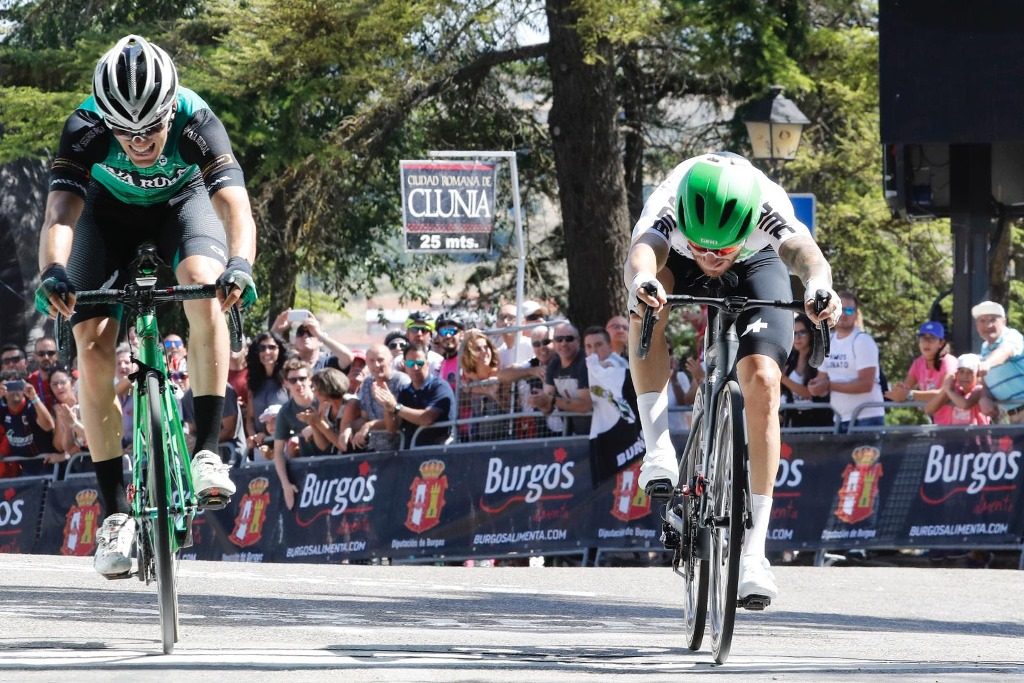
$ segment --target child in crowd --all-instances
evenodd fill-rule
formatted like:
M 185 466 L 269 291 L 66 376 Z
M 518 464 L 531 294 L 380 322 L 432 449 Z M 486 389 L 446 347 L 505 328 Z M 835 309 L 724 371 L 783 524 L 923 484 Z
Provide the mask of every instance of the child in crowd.
M 940 392 L 925 405 L 925 412 L 933 417 L 936 424 L 949 425 L 986 425 L 990 423 L 989 414 L 996 412 L 995 405 L 989 397 L 982 383 L 978 381 L 978 369 L 981 357 L 972 353 L 960 355 L 957 361 L 955 374 L 944 378 Z
M 918 332 L 918 343 L 920 354 L 911 364 L 904 382 L 896 382 L 885 395 L 888 400 L 900 402 L 909 400 L 927 403 L 943 394 L 942 387 L 945 379 L 952 378 L 956 371 L 957 361 L 949 352 L 942 323 L 935 321 L 928 321 L 921 325 Z M 933 416 L 933 421 L 937 424 L 949 424 L 950 414 L 953 408 L 951 404 L 944 403 Z

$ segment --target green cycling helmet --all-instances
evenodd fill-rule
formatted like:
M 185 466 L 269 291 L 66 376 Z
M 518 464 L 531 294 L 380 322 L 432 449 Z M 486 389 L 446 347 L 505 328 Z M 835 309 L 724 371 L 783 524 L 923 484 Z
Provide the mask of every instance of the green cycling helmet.
M 760 216 L 761 192 L 755 170 L 746 159 L 734 154 L 708 154 L 696 161 L 683 177 L 677 189 L 676 212 L 679 228 L 688 240 L 706 249 L 722 249 L 742 243 L 754 229 Z

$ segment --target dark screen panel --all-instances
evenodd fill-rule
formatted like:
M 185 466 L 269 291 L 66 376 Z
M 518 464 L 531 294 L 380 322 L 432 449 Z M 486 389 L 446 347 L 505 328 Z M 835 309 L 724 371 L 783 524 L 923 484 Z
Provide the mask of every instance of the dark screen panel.
M 881 134 L 883 142 L 953 143 L 1024 142 L 1024 0 L 881 0 L 879 17 Z

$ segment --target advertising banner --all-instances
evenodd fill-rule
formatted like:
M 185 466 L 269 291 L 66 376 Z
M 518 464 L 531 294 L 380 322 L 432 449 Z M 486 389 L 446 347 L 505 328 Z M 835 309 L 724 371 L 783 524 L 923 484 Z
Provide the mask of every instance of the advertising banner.
M 193 547 L 181 550 L 181 558 L 245 562 L 275 561 L 281 544 L 281 528 L 280 511 L 283 507 L 281 489 L 272 463 L 265 463 L 242 469 L 236 469 L 231 472 L 237 492 L 227 507 L 219 511 L 201 511 L 193 522 Z
M 894 434 L 886 438 L 886 448 L 902 454 L 901 487 L 895 494 L 904 514 L 891 520 L 893 540 L 895 545 L 933 547 L 947 545 L 975 544 L 979 546 L 1019 543 L 1024 529 L 1022 510 L 1024 481 L 1022 455 L 1024 435 L 1017 430 L 1000 428 L 937 433 L 932 435 Z
M 45 489 L 48 482 L 44 480 L 28 480 L 6 479 L 0 481 L 0 553 L 26 553 L 33 552 L 39 527 Z
M 426 253 L 453 252 L 489 252 L 494 226 L 494 212 L 496 164 L 471 161 L 403 160 L 400 164 L 403 225 L 407 251 Z
M 84 476 L 49 484 L 43 515 L 42 531 L 35 551 L 40 553 L 85 556 L 94 554 L 96 547 L 96 533 L 102 522 L 102 508 L 95 476 Z

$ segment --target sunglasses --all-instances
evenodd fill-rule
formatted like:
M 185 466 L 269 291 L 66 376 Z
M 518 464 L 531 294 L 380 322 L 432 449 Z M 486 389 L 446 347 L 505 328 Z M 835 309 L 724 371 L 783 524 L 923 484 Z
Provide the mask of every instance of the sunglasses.
M 175 348 L 179 348 L 183 346 L 183 342 L 179 340 L 165 340 L 163 343 L 164 347 L 168 349 Z
M 1 359 L 0 363 L 5 364 L 13 364 L 19 362 L 23 359 L 21 356 L 11 356 Z
M 841 312 L 845 315 L 850 316 L 854 315 L 856 312 L 856 307 L 843 307 Z
M 551 344 L 553 340 L 551 339 L 544 339 L 542 340 L 536 340 L 532 341 L 532 346 L 535 348 L 539 348 L 543 346 L 547 346 Z
M 426 364 L 426 360 L 405 360 L 404 363 L 407 368 L 422 368 Z
M 179 380 L 187 378 L 189 376 L 187 372 L 169 372 L 169 378 L 173 380 Z
M 408 347 L 408 343 L 401 341 L 393 341 L 388 344 L 389 348 L 393 350 L 403 350 Z
M 287 377 L 286 379 L 289 383 L 294 384 L 301 382 L 309 381 L 311 377 L 307 376 L 299 376 Z
M 541 313 L 534 313 L 523 318 L 527 321 L 533 321 L 544 320 L 544 315 Z
M 42 357 L 54 357 L 57 355 L 57 351 L 47 350 L 49 351 L 37 351 L 35 355 Z
M 618 330 L 629 330 L 628 325 L 624 324 L 620 324 L 616 323 L 618 324 L 610 324 L 609 323 L 608 328 Z
M 794 337 L 805 337 L 809 335 L 809 332 L 808 332 L 804 330 L 799 330 L 794 332 Z
M 737 245 L 716 249 L 709 249 L 700 246 L 691 241 L 688 241 L 688 247 L 693 254 L 698 256 L 706 254 L 710 254 L 721 257 L 732 255 L 741 249 L 743 245 Z
M 438 334 L 443 337 L 452 337 L 456 335 L 459 331 L 456 327 L 445 327 L 438 330 Z
M 278 345 L 273 345 L 261 344 L 258 348 L 260 352 L 264 352 L 275 351 L 279 349 Z
M 571 335 L 566 335 L 564 336 L 555 336 L 554 339 L 555 342 L 564 343 L 570 343 L 576 341 L 578 337 Z
M 432 332 L 432 328 L 424 326 L 415 326 L 407 328 L 409 332 L 414 332 L 423 334 L 424 333 L 428 333 Z
M 147 138 L 151 137 L 161 132 L 168 126 L 171 117 L 169 112 L 169 115 L 159 122 L 141 130 L 133 130 L 113 125 L 107 122 L 109 128 L 116 137 L 127 139 L 132 139 L 136 137 Z
M 299 327 L 296 332 L 296 336 L 303 337 L 310 337 L 314 336 L 310 329 L 303 327 Z

